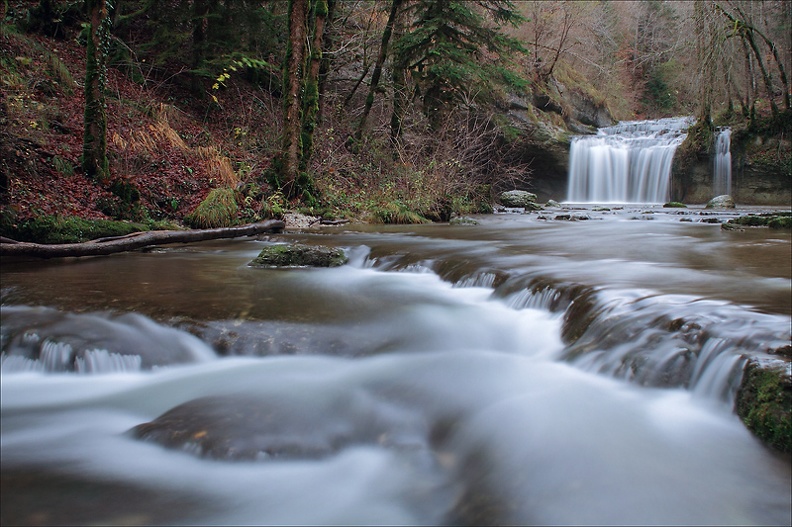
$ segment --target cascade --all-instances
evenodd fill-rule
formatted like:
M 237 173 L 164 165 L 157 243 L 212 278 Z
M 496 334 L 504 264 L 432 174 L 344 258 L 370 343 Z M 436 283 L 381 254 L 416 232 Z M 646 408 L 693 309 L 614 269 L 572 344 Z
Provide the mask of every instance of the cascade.
M 715 149 L 713 190 L 715 195 L 731 194 L 731 169 L 730 139 L 731 131 L 729 128 L 722 128 L 716 139 Z
M 686 131 L 693 122 L 691 117 L 623 122 L 611 127 L 602 128 L 594 136 L 580 136 L 573 138 L 570 149 L 568 202 L 617 203 L 663 203 L 669 200 L 672 161 L 676 149 L 686 137 Z

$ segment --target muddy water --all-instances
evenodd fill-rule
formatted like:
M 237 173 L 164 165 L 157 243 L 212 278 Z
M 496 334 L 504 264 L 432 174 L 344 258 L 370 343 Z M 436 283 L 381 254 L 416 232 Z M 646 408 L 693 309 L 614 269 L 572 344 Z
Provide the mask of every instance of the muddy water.
M 43 262 L 2 261 L 2 524 L 788 524 L 792 511 L 790 459 L 774 455 L 749 434 L 731 409 L 744 358 L 790 344 L 791 275 L 789 231 L 752 230 L 727 232 L 711 221 L 730 217 L 699 209 L 625 208 L 595 212 L 591 208 L 481 217 L 474 226 L 337 227 L 254 239 L 210 242 L 97 258 Z M 348 251 L 351 263 L 337 269 L 254 269 L 246 265 L 265 244 L 289 241 L 338 246 Z

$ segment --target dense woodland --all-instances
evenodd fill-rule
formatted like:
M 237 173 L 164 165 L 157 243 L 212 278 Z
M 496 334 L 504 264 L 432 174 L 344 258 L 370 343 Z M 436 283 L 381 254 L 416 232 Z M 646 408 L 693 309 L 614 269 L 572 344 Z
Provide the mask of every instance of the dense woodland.
M 4 1 L 0 34 L 1 101 L 0 110 L 0 223 L 3 235 L 40 240 L 71 223 L 83 231 L 77 240 L 105 232 L 179 226 L 222 227 L 282 216 L 288 209 L 332 219 L 343 217 L 382 222 L 446 221 L 453 214 L 488 211 L 496 191 L 531 187 L 532 160 L 526 148 L 568 142 L 570 134 L 588 132 L 608 121 L 694 114 L 704 132 L 720 125 L 789 129 L 792 62 L 792 2 L 727 0 L 692 2 L 649 1 L 365 0 L 97 0 L 75 1 Z M 83 223 L 76 219 L 125 221 Z

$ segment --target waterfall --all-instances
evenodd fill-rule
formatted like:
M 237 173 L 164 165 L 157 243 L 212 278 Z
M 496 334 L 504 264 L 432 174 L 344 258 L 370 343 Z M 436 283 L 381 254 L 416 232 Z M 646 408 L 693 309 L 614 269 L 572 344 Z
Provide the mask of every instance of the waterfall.
M 715 149 L 713 190 L 715 195 L 723 195 L 731 193 L 731 173 L 732 169 L 731 164 L 730 141 L 731 130 L 728 128 L 722 128 L 719 133 L 716 140 Z
M 612 127 L 602 128 L 594 136 L 580 136 L 573 138 L 570 149 L 568 202 L 620 203 L 663 203 L 668 201 L 670 192 L 670 178 L 673 156 L 678 145 L 685 139 L 687 128 L 694 122 L 691 117 L 640 121 L 622 122 Z

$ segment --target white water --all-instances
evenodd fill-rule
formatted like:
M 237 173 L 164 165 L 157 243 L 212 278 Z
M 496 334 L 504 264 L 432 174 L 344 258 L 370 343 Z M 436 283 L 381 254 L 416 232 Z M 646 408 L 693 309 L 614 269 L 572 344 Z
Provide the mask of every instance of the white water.
M 568 201 L 575 203 L 666 203 L 670 198 L 670 179 L 673 157 L 676 149 L 686 137 L 686 130 L 692 123 L 692 118 L 672 118 L 658 120 L 623 122 L 612 127 L 600 128 L 595 136 L 580 136 L 573 138 L 570 150 Z
M 731 128 L 724 128 L 719 133 L 717 137 L 715 146 L 714 173 L 713 187 L 715 196 L 726 195 L 731 194 L 732 174 L 732 163 L 730 149 L 730 144 Z
M 0 381 L 3 524 L 402 525 L 481 524 L 568 525 L 786 525 L 792 512 L 790 463 L 770 453 L 731 412 L 732 387 L 743 354 L 789 343 L 789 234 L 753 231 L 736 236 L 710 224 L 681 223 L 671 212 L 649 221 L 622 220 L 613 214 L 577 223 L 539 221 L 536 216 L 489 217 L 478 227 L 429 226 L 384 228 L 382 233 L 336 231 L 283 237 L 348 248 L 353 263 L 333 270 L 256 270 L 245 266 L 266 241 L 196 244 L 190 252 L 143 253 L 71 263 L 4 269 L 4 282 L 24 291 L 41 288 L 50 302 L 87 301 L 75 288 L 90 287 L 93 302 L 79 312 L 3 304 L 2 344 L 5 356 Z M 385 428 L 376 440 L 349 442 L 325 457 L 222 461 L 205 457 L 196 441 L 174 450 L 130 437 L 128 431 L 192 400 L 229 397 L 228 416 L 258 416 L 284 408 L 292 427 L 272 431 L 299 444 L 322 445 L 361 430 Z M 592 324 L 573 345 L 562 339 L 567 316 L 590 300 Z M 656 382 L 652 373 L 673 364 L 684 347 L 691 367 L 677 382 Z M 141 314 L 104 313 L 102 301 L 160 315 L 159 322 Z M 151 293 L 138 298 L 117 293 L 120 276 Z M 186 315 L 199 321 L 197 337 L 171 325 Z M 209 346 L 218 340 L 244 356 L 219 356 Z M 152 348 L 171 358 L 170 365 L 153 360 Z M 778 276 L 766 262 L 775 261 L 786 257 Z M 210 420 L 196 435 L 219 432 Z M 79 358 L 97 368 L 81 375 Z M 167 279 L 155 283 L 149 265 Z M 747 265 L 736 248 L 752 255 Z M 767 301 L 765 313 L 751 307 Z

